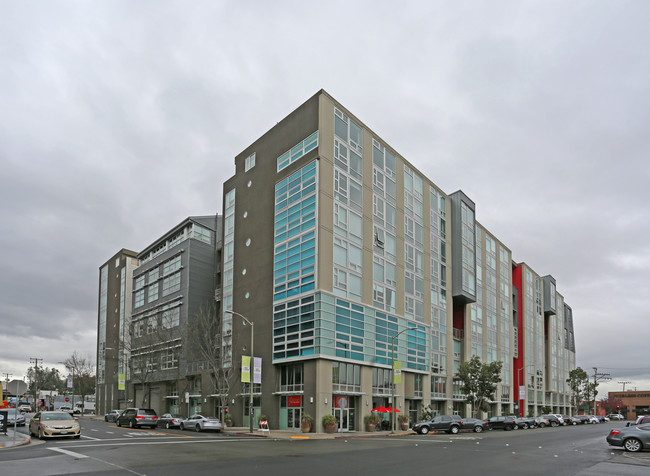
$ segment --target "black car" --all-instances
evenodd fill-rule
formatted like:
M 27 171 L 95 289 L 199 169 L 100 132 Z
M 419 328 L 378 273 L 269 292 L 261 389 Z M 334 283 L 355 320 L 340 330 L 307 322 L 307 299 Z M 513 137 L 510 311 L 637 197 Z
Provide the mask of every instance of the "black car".
M 572 417 L 568 415 L 562 415 L 563 418 L 566 425 L 575 425 L 579 422 Z
M 470 430 L 474 432 L 479 433 L 487 429 L 487 422 L 484 420 L 473 418 L 462 418 L 462 425 L 461 430 Z
M 499 429 L 503 429 L 507 431 L 516 429 L 518 424 L 514 421 L 516 420 L 514 416 L 493 416 L 488 421 L 488 430 Z
M 143 427 L 147 426 L 154 429 L 157 425 L 158 417 L 155 411 L 156 410 L 143 408 L 129 408 L 125 410 L 117 417 L 116 422 L 118 427 L 124 426 L 128 426 L 131 428 Z
M 576 422 L 573 424 L 585 424 L 589 423 L 589 417 L 586 415 L 574 415 L 572 418 L 572 422 Z
M 457 434 L 462 429 L 463 421 L 459 415 L 440 415 L 433 418 L 432 420 L 418 423 L 413 426 L 412 430 L 420 434 L 426 434 L 432 431 L 444 431 L 453 434 Z

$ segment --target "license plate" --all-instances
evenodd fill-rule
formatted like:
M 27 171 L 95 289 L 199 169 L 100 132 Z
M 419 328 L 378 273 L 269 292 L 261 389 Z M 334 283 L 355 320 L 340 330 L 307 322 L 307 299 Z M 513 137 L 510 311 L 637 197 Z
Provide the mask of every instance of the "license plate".
M 59 433 L 63 435 L 69 433 L 66 431 L 62 431 Z

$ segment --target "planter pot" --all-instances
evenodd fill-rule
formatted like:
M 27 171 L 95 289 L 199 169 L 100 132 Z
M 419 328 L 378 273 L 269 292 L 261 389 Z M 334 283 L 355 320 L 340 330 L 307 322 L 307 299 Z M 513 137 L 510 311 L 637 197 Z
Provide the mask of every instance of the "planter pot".
M 226 419 L 224 422 L 226 427 L 232 427 L 233 425 L 233 421 L 230 419 Z
M 402 422 L 404 423 L 400 423 L 400 427 L 402 431 L 405 431 L 409 429 L 409 423 L 407 422 Z
M 311 430 L 311 424 L 308 422 L 305 421 L 301 422 L 301 432 L 304 433 L 309 433 Z
M 325 433 L 333 433 L 336 431 L 337 427 L 337 425 L 335 424 L 331 424 L 329 425 L 325 425 L 324 428 Z
M 376 424 L 374 423 L 366 423 L 366 431 L 369 432 L 374 432 L 376 428 Z

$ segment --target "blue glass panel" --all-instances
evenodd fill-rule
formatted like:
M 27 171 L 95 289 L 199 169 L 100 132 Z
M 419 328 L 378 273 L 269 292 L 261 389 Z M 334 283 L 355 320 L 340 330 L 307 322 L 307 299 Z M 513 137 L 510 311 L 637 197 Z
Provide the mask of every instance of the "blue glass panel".
M 342 332 L 348 334 L 350 333 L 350 328 L 341 324 L 336 324 L 336 329 L 338 332 Z
M 310 355 L 314 355 L 315 352 L 313 347 L 309 348 L 305 348 L 301 350 L 301 355 L 306 356 Z
M 354 335 L 362 337 L 364 336 L 364 333 L 362 329 L 351 328 L 351 334 Z

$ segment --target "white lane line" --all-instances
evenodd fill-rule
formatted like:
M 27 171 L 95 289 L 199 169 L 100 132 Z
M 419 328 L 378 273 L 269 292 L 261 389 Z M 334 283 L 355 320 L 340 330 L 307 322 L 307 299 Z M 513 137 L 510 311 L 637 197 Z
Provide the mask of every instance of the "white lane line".
M 86 435 L 81 435 L 81 438 L 93 440 L 100 440 L 100 438 L 91 437 Z
M 50 450 L 62 453 L 73 457 L 78 459 L 87 458 L 88 456 L 61 448 L 47 448 Z
M 95 429 L 91 429 L 91 431 L 95 431 L 96 432 L 100 430 Z
M 180 444 L 203 443 L 241 442 L 244 441 L 250 442 L 255 441 L 262 442 L 268 440 L 265 438 L 252 438 L 250 439 L 200 439 L 173 441 L 166 441 L 160 440 L 148 442 L 144 441 L 137 441 L 125 443 L 103 443 L 88 445 L 74 445 L 66 446 L 69 448 L 92 448 L 104 446 L 123 446 L 146 445 Z M 395 439 L 391 439 L 390 441 L 395 441 Z

